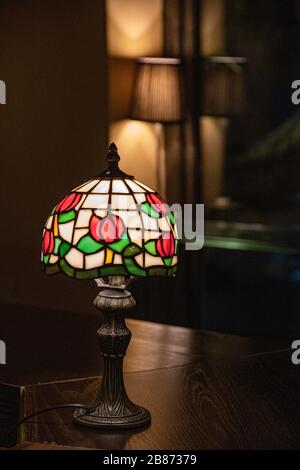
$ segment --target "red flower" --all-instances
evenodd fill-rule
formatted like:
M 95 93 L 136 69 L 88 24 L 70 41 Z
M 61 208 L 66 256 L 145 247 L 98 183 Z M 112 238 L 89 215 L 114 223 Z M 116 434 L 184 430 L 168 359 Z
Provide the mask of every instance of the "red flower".
M 59 213 L 71 210 L 72 209 L 77 205 L 80 200 L 82 195 L 79 193 L 71 193 L 62 200 L 57 206 L 55 210 L 58 214 Z
M 175 251 L 175 240 L 173 235 L 172 232 L 164 232 L 161 237 L 156 242 L 156 247 L 157 251 L 162 258 L 166 257 L 170 257 L 174 255 Z
M 91 219 L 90 224 L 90 231 L 92 236 L 95 240 L 99 242 L 112 243 L 120 239 L 125 231 L 125 227 L 123 221 L 119 216 L 109 214 L 105 218 L 101 219 L 94 215 Z
M 159 213 L 164 216 L 168 214 L 169 213 L 169 209 L 167 204 L 156 194 L 154 193 L 147 193 L 146 196 L 146 198 L 149 204 L 151 204 L 152 207 L 155 212 Z
M 45 255 L 51 254 L 53 252 L 54 248 L 54 236 L 52 231 L 50 230 L 45 230 L 44 237 L 43 236 L 42 250 Z

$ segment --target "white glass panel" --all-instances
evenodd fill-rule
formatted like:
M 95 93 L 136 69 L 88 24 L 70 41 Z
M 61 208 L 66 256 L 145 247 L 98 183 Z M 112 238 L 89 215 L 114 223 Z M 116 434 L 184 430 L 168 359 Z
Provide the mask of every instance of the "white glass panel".
M 160 229 L 163 231 L 171 231 L 170 226 L 166 217 L 158 219 Z
M 71 221 L 71 222 L 60 224 L 59 225 L 59 233 L 62 238 L 70 243 L 72 242 L 72 238 L 74 226 L 74 221 Z
M 140 254 L 135 257 L 135 260 L 139 266 L 144 267 L 144 260 L 143 253 Z
M 146 198 L 145 193 L 135 193 L 134 196 L 138 204 L 140 204 L 146 201 Z
M 107 207 L 108 203 L 108 195 L 103 195 L 89 194 L 84 202 L 82 207 L 85 208 L 101 209 L 105 209 Z
M 130 195 L 121 195 L 121 196 L 113 194 L 111 198 L 111 208 L 112 210 L 117 209 L 136 209 L 136 205 L 134 200 L 132 196 Z
M 116 253 L 114 256 L 113 261 L 114 264 L 123 264 L 122 256 Z
M 178 257 L 176 256 L 174 256 L 172 260 L 171 266 L 172 264 L 172 266 L 177 264 L 178 260 Z
M 45 226 L 47 229 L 51 229 L 53 220 L 53 215 L 50 215 L 45 225 Z
M 52 264 L 54 264 L 58 261 L 59 257 L 53 254 L 51 254 L 49 259 L 49 263 Z
M 141 229 L 142 227 L 142 223 L 140 213 L 137 211 L 132 211 L 116 210 L 112 212 L 121 218 L 124 224 L 127 228 L 137 228 Z
M 178 233 L 176 223 L 174 226 L 174 233 L 175 239 L 176 239 L 180 238 L 178 237 Z
M 145 192 L 145 189 L 138 185 L 134 180 L 126 179 L 126 182 L 130 188 L 131 188 L 133 192 Z
M 110 184 L 110 180 L 101 180 L 94 188 L 92 191 L 92 193 L 108 193 L 109 191 Z
M 87 196 L 87 194 L 83 194 L 78 203 L 74 208 L 74 210 L 78 211 L 80 209 L 84 202 Z
M 76 224 L 76 227 L 83 228 L 83 227 L 87 227 L 89 226 L 89 222 L 92 215 L 92 210 L 88 209 L 81 209 L 78 213 Z
M 83 265 L 84 255 L 76 249 L 75 248 L 71 248 L 71 249 L 67 254 L 65 257 L 65 258 L 71 266 L 78 269 L 82 269 L 83 267 Z
M 85 258 L 85 265 L 86 269 L 98 268 L 99 267 L 103 266 L 105 257 L 105 250 L 103 250 L 98 253 L 91 255 L 87 255 Z
M 141 247 L 143 246 L 143 239 L 142 241 L 143 232 L 139 230 L 129 229 L 128 232 L 130 238 L 132 242 L 136 244 Z
M 148 187 L 142 183 L 138 181 L 135 180 L 136 183 L 140 186 L 141 186 L 142 189 L 144 189 L 149 192 L 154 192 L 154 190 Z
M 89 191 L 98 183 L 99 179 L 93 179 L 95 180 L 91 180 L 85 183 L 84 183 L 76 188 L 75 188 L 71 191 L 83 192 L 87 192 Z
M 95 210 L 95 213 L 98 217 L 103 218 L 107 216 L 108 215 L 108 211 L 105 209 L 101 210 Z
M 161 232 L 155 231 L 151 231 L 145 230 L 144 233 L 144 238 L 145 242 L 149 240 L 150 239 L 156 239 L 160 238 L 161 234 Z
M 153 218 L 144 213 L 142 213 L 141 216 L 143 220 L 144 228 L 150 230 L 159 230 L 158 222 L 156 218 Z
M 83 229 L 75 229 L 73 239 L 73 244 L 75 244 L 76 245 L 81 238 L 88 233 L 89 233 L 89 229 L 87 228 Z
M 145 267 L 147 268 L 153 266 L 163 266 L 164 264 L 163 259 L 158 256 L 153 256 L 147 253 L 145 255 Z
M 112 192 L 115 193 L 129 193 L 129 191 L 125 184 L 123 180 L 114 179 L 112 182 Z

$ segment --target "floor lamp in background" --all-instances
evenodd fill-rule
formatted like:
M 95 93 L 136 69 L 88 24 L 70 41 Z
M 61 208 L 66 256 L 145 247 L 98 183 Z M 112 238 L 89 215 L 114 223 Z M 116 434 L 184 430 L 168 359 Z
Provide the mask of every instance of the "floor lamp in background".
M 226 208 L 230 206 L 230 201 L 224 195 L 224 176 L 228 126 L 230 118 L 243 115 L 246 108 L 246 98 L 245 67 L 247 59 L 243 57 L 215 56 L 203 57 L 202 78 L 201 105 L 201 113 L 200 126 L 203 164 L 204 170 L 204 199 L 206 204 L 213 207 Z
M 164 196 L 166 196 L 166 161 L 163 124 L 173 124 L 181 122 L 184 118 L 183 103 L 183 89 L 181 65 L 181 60 L 177 58 L 149 57 L 138 58 L 130 118 L 132 119 L 146 121 L 154 123 L 157 142 L 156 162 L 158 191 Z

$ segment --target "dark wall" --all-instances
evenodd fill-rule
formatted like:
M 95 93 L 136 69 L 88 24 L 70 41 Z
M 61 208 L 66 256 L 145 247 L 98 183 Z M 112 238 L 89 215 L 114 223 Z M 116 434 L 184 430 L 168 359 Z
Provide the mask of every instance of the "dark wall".
M 291 82 L 299 77 L 300 29 L 300 19 L 296 15 L 296 0 L 254 0 L 250 2 L 246 0 L 227 0 L 226 23 L 227 36 L 226 41 L 229 54 L 246 57 L 248 61 L 245 76 L 248 92 L 248 106 L 244 115 L 231 122 L 231 142 L 235 151 L 240 152 L 261 139 L 269 132 L 287 119 L 287 118 L 298 109 L 291 103 Z
M 290 85 L 300 75 L 300 20 L 298 0 L 251 0 L 228 0 L 226 4 L 227 8 L 226 22 L 228 53 L 239 56 L 245 56 L 248 60 L 245 75 L 248 92 L 248 104 L 245 114 L 230 120 L 227 137 L 228 146 L 226 167 L 225 190 L 232 198 L 257 209 L 264 207 L 272 209 L 295 204 L 299 188 L 299 152 L 298 123 L 294 123 L 298 109 L 291 101 L 292 90 Z M 273 137 L 268 139 L 271 132 Z M 255 145 L 260 144 L 260 148 Z
M 0 0 L 0 79 L 7 83 L 7 105 L 0 105 L 0 194 L 1 208 L 0 231 L 1 248 L 0 301 L 42 306 L 79 311 L 88 309 L 95 292 L 93 283 L 78 282 L 70 280 L 63 276 L 47 277 L 41 271 L 39 262 L 42 227 L 52 206 L 71 189 L 102 169 L 105 152 L 107 130 L 105 8 L 105 0 Z

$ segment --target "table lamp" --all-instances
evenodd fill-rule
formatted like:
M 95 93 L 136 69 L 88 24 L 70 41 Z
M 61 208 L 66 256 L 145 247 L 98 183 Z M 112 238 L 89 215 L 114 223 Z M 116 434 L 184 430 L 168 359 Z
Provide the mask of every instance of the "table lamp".
M 183 91 L 182 68 L 181 60 L 178 58 L 154 57 L 143 57 L 138 59 L 137 64 L 135 82 L 133 90 L 132 104 L 129 118 L 136 120 L 140 120 L 154 123 L 157 143 L 156 161 L 158 189 L 164 194 L 166 192 L 165 183 L 166 166 L 165 157 L 164 133 L 163 125 L 174 124 L 180 123 L 184 118 L 184 106 Z
M 174 216 L 158 193 L 121 171 L 118 166 L 119 157 L 117 147 L 112 143 L 109 147 L 107 158 L 108 166 L 104 172 L 74 189 L 54 207 L 44 227 L 41 258 L 44 271 L 48 274 L 62 272 L 72 278 L 80 280 L 94 279 L 101 290 L 93 303 L 104 314 L 104 320 L 97 334 L 101 352 L 104 362 L 104 370 L 101 388 L 94 402 L 89 409 L 77 409 L 74 414 L 74 421 L 81 425 L 101 429 L 124 429 L 147 425 L 151 420 L 150 411 L 135 404 L 128 398 L 123 381 L 123 361 L 131 336 L 124 319 L 125 313 L 135 305 L 135 300 L 127 288 L 134 278 L 153 276 L 173 276 L 177 267 L 177 247 L 178 241 Z

